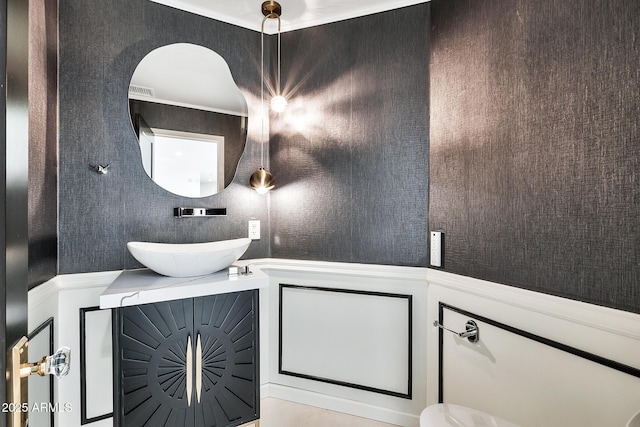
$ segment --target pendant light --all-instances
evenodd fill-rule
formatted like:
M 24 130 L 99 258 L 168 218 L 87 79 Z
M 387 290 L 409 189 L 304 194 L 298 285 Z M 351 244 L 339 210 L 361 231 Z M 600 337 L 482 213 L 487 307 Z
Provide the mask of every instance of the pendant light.
M 278 23 L 277 34 L 277 70 L 276 91 L 276 95 L 272 97 L 270 104 L 273 111 L 279 113 L 285 111 L 287 106 L 287 99 L 281 95 L 281 26 L 281 20 L 280 18 L 282 11 L 281 5 L 277 2 L 272 0 L 268 0 L 263 3 L 261 9 L 264 16 L 261 29 L 261 42 L 263 45 L 264 29 L 264 24 L 267 19 L 277 19 Z M 262 77 L 264 83 L 264 74 Z
M 257 171 L 252 174 L 250 178 L 250 185 L 257 193 L 261 194 L 265 194 L 269 191 L 274 188 L 275 184 L 275 180 L 272 174 L 261 166 Z
M 278 94 L 280 89 L 280 17 L 282 9 L 279 3 L 275 1 L 269 0 L 262 3 L 261 10 L 264 16 L 261 27 L 261 126 L 261 165 L 264 165 L 264 146 L 265 142 L 264 133 L 264 121 L 266 115 L 264 109 L 264 24 L 267 19 L 278 19 L 278 65 L 277 88 Z M 270 172 L 261 166 L 258 170 L 251 175 L 250 180 L 251 187 L 261 194 L 265 194 L 275 186 L 275 180 Z M 286 108 L 287 102 L 284 97 L 279 95 L 274 97 L 271 102 L 271 108 L 277 112 L 283 112 Z

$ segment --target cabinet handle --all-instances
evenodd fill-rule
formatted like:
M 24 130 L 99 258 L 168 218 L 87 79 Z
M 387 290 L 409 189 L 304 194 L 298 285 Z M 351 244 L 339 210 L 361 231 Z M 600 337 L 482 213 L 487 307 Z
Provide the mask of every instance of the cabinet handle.
M 196 368 L 195 372 L 196 390 L 197 400 L 199 404 L 201 399 L 202 377 L 202 356 L 201 337 L 199 332 L 198 334 L 196 346 Z
M 192 349 L 191 338 L 192 337 L 188 336 L 186 351 L 186 386 L 187 398 L 188 406 L 190 406 L 192 391 L 193 384 L 192 383 L 193 374 L 192 359 Z

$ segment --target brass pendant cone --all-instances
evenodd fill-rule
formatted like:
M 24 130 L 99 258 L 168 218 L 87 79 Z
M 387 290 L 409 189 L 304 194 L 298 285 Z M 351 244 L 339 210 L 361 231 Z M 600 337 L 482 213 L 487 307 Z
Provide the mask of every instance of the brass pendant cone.
M 250 178 L 250 186 L 258 192 L 258 193 L 263 194 L 267 192 L 275 187 L 275 180 L 273 176 L 270 172 L 265 169 L 261 167 L 261 168 L 252 174 Z

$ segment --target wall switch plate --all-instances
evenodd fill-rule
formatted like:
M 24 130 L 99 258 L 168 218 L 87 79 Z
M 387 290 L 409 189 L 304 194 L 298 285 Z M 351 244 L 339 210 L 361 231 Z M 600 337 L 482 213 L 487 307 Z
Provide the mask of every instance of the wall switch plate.
M 441 232 L 433 231 L 429 234 L 431 234 L 430 258 L 430 265 L 437 267 L 442 267 L 442 241 L 443 233 Z
M 249 220 L 248 225 L 248 237 L 252 240 L 260 240 L 260 220 Z

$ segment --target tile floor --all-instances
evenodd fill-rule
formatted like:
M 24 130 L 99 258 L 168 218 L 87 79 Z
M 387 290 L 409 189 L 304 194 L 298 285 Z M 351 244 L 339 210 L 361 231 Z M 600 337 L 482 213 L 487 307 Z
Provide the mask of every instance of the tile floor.
M 394 427 L 393 425 L 372 420 L 310 406 L 273 398 L 265 398 L 261 400 L 261 414 L 260 427 Z M 250 423 L 248 427 L 254 427 Z

